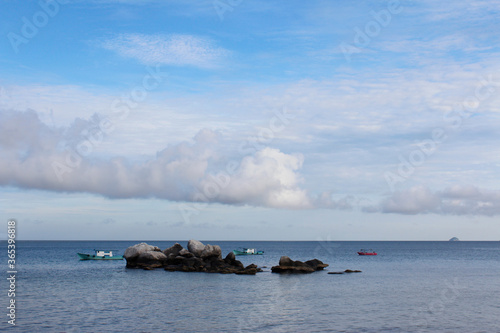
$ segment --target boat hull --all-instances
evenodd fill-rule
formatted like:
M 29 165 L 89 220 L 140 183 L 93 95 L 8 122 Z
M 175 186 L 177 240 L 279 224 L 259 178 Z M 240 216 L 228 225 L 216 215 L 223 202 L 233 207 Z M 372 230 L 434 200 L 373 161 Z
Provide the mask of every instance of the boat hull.
M 80 260 L 122 260 L 124 259 L 123 256 L 99 256 L 87 254 L 79 253 L 76 254 L 79 256 Z
M 231 251 L 236 255 L 263 255 L 264 253 L 264 251 L 258 251 L 254 253 L 249 253 L 241 251 L 235 250 Z
M 376 255 L 378 254 L 376 253 L 372 253 L 358 252 L 358 255 L 373 255 L 371 256 Z

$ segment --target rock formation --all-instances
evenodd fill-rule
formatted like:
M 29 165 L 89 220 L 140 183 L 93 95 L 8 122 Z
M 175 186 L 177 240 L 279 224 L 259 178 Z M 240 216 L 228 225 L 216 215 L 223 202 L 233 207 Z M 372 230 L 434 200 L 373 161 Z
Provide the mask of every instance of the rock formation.
M 273 266 L 270 270 L 274 273 L 311 273 L 320 270 L 322 270 L 330 265 L 324 263 L 317 259 L 313 259 L 305 262 L 291 260 L 288 256 L 281 256 L 278 266 Z
M 234 253 L 230 252 L 223 260 L 220 246 L 207 244 L 206 246 L 202 242 L 195 240 L 188 241 L 188 249 L 184 249 L 181 245 L 177 243 L 170 247 L 162 251 L 157 247 L 149 245 L 145 243 L 137 244 L 128 248 L 125 252 L 124 257 L 127 261 L 127 268 L 141 268 L 146 269 L 163 268 L 168 271 L 198 272 L 248 274 L 255 274 L 262 270 L 253 264 L 246 267 L 239 261 L 235 257 Z
M 328 274 L 336 274 L 353 273 L 359 273 L 363 271 L 359 270 L 353 270 L 347 269 L 344 271 L 336 271 L 328 272 Z

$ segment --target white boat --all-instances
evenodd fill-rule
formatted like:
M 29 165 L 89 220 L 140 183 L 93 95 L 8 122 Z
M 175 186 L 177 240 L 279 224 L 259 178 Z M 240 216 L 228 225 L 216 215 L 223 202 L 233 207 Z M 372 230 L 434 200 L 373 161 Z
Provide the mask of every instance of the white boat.
M 257 251 L 256 249 L 250 248 L 243 248 L 239 250 L 233 250 L 233 253 L 236 255 L 260 255 L 264 254 L 264 251 Z
M 81 253 L 77 253 L 78 257 L 79 256 L 80 260 L 123 260 L 123 256 L 114 256 L 112 251 L 105 252 L 107 251 L 104 250 L 94 250 L 95 254 L 93 255 Z

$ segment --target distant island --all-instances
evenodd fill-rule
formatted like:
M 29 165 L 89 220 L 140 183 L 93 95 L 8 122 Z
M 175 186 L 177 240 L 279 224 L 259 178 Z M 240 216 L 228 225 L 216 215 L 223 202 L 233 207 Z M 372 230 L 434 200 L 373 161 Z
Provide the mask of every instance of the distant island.
M 460 240 L 456 237 L 452 237 L 452 238 L 448 240 L 450 241 L 458 241 Z

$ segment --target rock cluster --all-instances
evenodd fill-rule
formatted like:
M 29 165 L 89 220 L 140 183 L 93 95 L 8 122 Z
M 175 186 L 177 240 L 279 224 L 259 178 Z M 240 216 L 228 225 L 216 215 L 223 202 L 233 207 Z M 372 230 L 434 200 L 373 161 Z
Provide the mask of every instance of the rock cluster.
M 127 261 L 127 268 L 141 268 L 146 269 L 163 268 L 168 271 L 198 272 L 248 274 L 255 274 L 262 270 L 253 264 L 245 267 L 240 261 L 236 260 L 233 252 L 230 252 L 223 260 L 220 246 L 216 245 L 205 245 L 201 242 L 196 240 L 190 240 L 186 249 L 177 243 L 170 247 L 162 251 L 157 247 L 143 243 L 137 244 L 126 249 L 124 257 Z
M 311 273 L 320 270 L 322 270 L 330 265 L 324 263 L 317 259 L 313 259 L 305 262 L 291 260 L 288 256 L 281 256 L 278 266 L 273 266 L 270 270 L 274 273 Z

